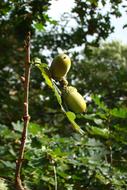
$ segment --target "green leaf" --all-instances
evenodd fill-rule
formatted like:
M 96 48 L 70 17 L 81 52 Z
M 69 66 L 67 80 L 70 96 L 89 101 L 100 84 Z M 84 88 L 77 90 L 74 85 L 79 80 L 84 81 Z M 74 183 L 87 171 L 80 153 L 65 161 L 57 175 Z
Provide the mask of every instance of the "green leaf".
M 103 120 L 98 118 L 95 118 L 94 121 L 97 125 L 101 125 L 103 122 Z
M 36 65 L 37 67 L 38 65 L 36 64 L 42 64 L 41 61 L 41 59 L 37 57 L 35 57 L 32 61 L 32 63 Z M 44 62 L 43 66 L 45 64 Z M 47 65 L 47 64 L 46 63 L 46 65 Z
M 53 90 L 58 102 L 62 109 L 63 109 L 62 105 L 62 101 L 61 96 L 61 94 L 60 96 L 61 92 L 57 86 L 56 87 L 55 83 L 53 83 L 53 88 L 54 86 Z
M 107 112 L 108 110 L 108 109 L 104 102 L 99 99 L 101 98 L 97 96 L 99 95 L 92 95 L 92 98 L 95 103 L 96 104 L 102 109 Z
M 13 162 L 0 160 L 1 163 L 6 167 L 10 169 L 15 169 L 15 163 Z
M 71 120 L 75 120 L 76 118 L 76 117 L 75 113 L 69 111 L 67 112 L 66 113 L 67 117 Z
M 84 135 L 84 132 L 76 122 L 75 123 L 76 116 L 73 112 L 67 111 L 69 112 L 65 112 L 66 115 L 68 119 L 71 123 L 74 129 L 82 135 Z
M 42 131 L 42 127 L 39 125 L 35 123 L 30 123 L 29 126 L 29 133 L 31 133 L 33 135 L 37 135 L 38 132 Z
M 17 123 L 12 122 L 13 129 L 16 131 L 21 132 L 22 132 L 23 128 L 23 123 L 19 121 L 17 121 Z
M 53 89 L 53 85 L 51 80 L 50 75 L 47 64 L 41 63 L 43 64 L 36 64 L 36 65 L 41 71 L 42 75 L 45 80 L 46 84 L 52 89 Z
M 54 20 L 46 14 L 43 15 L 43 16 L 47 22 L 51 23 L 49 24 L 57 25 L 59 23 L 55 20 Z
M 42 29 L 44 32 L 45 28 L 44 25 L 41 23 L 35 23 L 34 26 L 37 30 L 41 31 Z
M 90 3 L 96 5 L 94 6 L 98 6 L 98 1 L 96 0 L 89 0 Z
M 4 178 L 0 178 L 0 189 L 3 190 L 8 190 L 8 186 Z
M 50 77 L 50 75 L 47 64 L 40 64 L 40 63 L 40 60 L 38 59 L 36 59 L 36 62 L 39 63 L 39 64 L 36 64 L 36 65 L 41 71 L 42 75 L 45 80 L 46 84 L 53 90 L 54 94 L 55 95 L 58 102 L 61 107 L 62 110 L 64 110 L 63 105 L 62 107 L 62 103 L 61 94 L 60 96 L 61 92 L 57 86 L 56 86 L 54 82 L 53 83 Z
M 95 178 L 97 178 L 101 183 L 105 184 L 105 185 L 109 183 L 109 180 L 107 179 L 102 175 L 98 172 L 97 174 L 96 172 Z
M 115 117 L 122 118 L 127 118 L 127 108 L 115 108 L 111 110 L 110 109 L 110 114 Z
M 86 114 L 77 114 L 77 118 L 84 118 L 88 120 L 94 120 L 96 116 L 96 114 L 88 114 L 90 115 Z
M 104 129 L 100 129 L 100 128 L 93 126 L 89 126 L 91 127 L 87 127 L 86 129 L 88 132 L 89 133 L 92 135 L 99 136 L 103 138 L 108 139 L 109 137 L 109 130 L 105 128 Z
M 101 125 L 103 122 L 103 120 L 99 118 L 96 118 L 96 114 L 88 114 L 90 115 L 86 114 L 85 115 L 83 114 L 79 114 L 78 113 L 77 118 L 85 118 L 85 119 L 94 121 L 97 125 Z

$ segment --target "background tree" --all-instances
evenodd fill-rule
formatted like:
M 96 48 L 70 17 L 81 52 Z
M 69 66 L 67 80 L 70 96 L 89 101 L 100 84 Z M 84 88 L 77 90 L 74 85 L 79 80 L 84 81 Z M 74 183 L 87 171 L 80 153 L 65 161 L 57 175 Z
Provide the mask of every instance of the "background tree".
M 9 124 L 12 120 L 17 121 L 20 117 L 22 110 L 22 93 L 20 93 L 21 85 L 19 76 L 23 73 L 23 59 L 24 55 L 23 44 L 24 37 L 29 30 L 32 34 L 32 42 L 33 46 L 32 51 L 32 55 L 33 57 L 37 56 L 41 58 L 43 62 L 47 62 L 46 59 L 47 55 L 40 53 L 45 50 L 49 50 L 51 56 L 55 55 L 59 47 L 60 49 L 67 50 L 72 49 L 78 46 L 83 46 L 84 52 L 82 55 L 85 59 L 85 53 L 89 54 L 89 44 L 93 46 L 98 44 L 101 39 L 105 39 L 113 30 L 110 20 L 112 15 L 114 15 L 117 17 L 121 16 L 120 10 L 120 6 L 124 6 L 124 3 L 121 1 L 110 1 L 111 10 L 103 13 L 102 9 L 103 10 L 107 4 L 106 1 L 76 1 L 73 9 L 71 15 L 64 15 L 59 25 L 55 25 L 51 27 L 46 28 L 46 31 L 43 30 L 47 23 L 56 24 L 52 19 L 48 17 L 48 13 L 47 12 L 50 6 L 50 1 L 48 0 L 35 2 L 34 0 L 28 1 L 27 0 L 18 2 L 16 1 L 3 1 L 1 3 L 0 16 L 1 14 L 0 24 L 1 28 L 0 33 L 1 67 L 1 76 L 0 74 L 1 82 L 1 100 L 0 104 L 1 110 L 0 119 L 1 117 L 1 123 L 5 123 Z M 42 107 L 46 107 L 44 105 L 53 104 L 46 101 L 42 93 L 46 93 L 48 91 L 42 91 L 40 87 L 41 83 L 40 75 L 36 69 L 32 72 L 31 81 L 31 93 L 30 97 L 31 107 L 30 109 L 32 118 L 36 120 L 39 118 L 42 118 L 43 112 Z M 69 26 L 69 21 L 73 19 L 76 23 L 74 27 Z M 95 38 L 91 41 L 86 37 L 90 35 Z M 75 60 L 75 56 L 73 56 L 74 63 L 78 61 Z M 42 95 L 45 101 L 41 101 Z M 52 60 L 50 56 L 50 61 Z M 73 51 L 75 52 L 75 48 Z
M 40 22 L 43 27 L 46 25 L 46 21 L 50 20 L 47 14 L 47 10 L 48 10 L 50 5 L 50 1 L 44 0 L 46 1 L 36 1 L 31 1 L 2 1 L 1 4 L 0 15 L 1 13 L 0 26 L 1 30 L 0 31 L 0 36 L 1 68 L 1 73 L 0 77 L 1 85 L 1 101 L 0 105 L 1 109 L 1 114 L 0 118 L 2 123 L 7 123 L 9 124 L 12 120 L 15 121 L 18 119 L 22 111 L 22 100 L 21 85 L 20 77 L 23 73 L 24 51 L 23 47 L 24 45 L 24 38 L 28 31 L 30 31 L 34 37 L 35 33 L 35 25 Z
M 43 39 L 47 39 L 46 41 L 47 49 L 48 49 L 52 48 L 55 52 L 57 48 L 59 48 L 67 50 L 72 49 L 76 47 L 83 47 L 84 49 L 85 54 L 89 52 L 87 48 L 87 46 L 91 45 L 93 46 L 97 46 L 100 44 L 101 40 L 105 40 L 114 30 L 114 26 L 112 26 L 111 19 L 112 15 L 118 18 L 122 16 L 122 11 L 127 8 L 126 7 L 125 2 L 120 0 L 120 1 L 112 1 L 107 2 L 103 0 L 99 1 L 100 0 L 90 0 L 86 1 L 80 0 L 75 0 L 74 3 L 75 3 L 73 8 L 72 9 L 71 13 L 66 13 L 62 15 L 60 24 L 53 27 L 50 31 L 50 35 L 46 33 L 41 34 L 46 38 L 44 38 L 40 39 L 44 44 Z M 40 38 L 40 34 L 39 37 Z

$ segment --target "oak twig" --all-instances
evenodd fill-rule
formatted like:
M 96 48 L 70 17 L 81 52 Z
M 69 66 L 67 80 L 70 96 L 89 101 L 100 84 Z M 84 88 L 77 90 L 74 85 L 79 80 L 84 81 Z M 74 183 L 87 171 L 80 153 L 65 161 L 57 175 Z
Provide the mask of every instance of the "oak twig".
M 25 70 L 25 76 L 20 78 L 24 78 L 23 84 L 24 86 L 24 110 L 23 117 L 24 125 L 22 133 L 21 142 L 19 153 L 19 156 L 16 162 L 16 166 L 15 179 L 16 190 L 25 190 L 25 189 L 22 184 L 21 177 L 21 171 L 24 155 L 25 146 L 26 142 L 27 134 L 27 130 L 30 118 L 28 109 L 28 105 L 29 89 L 30 72 L 30 32 L 29 32 L 26 38 L 25 45 L 26 53 Z

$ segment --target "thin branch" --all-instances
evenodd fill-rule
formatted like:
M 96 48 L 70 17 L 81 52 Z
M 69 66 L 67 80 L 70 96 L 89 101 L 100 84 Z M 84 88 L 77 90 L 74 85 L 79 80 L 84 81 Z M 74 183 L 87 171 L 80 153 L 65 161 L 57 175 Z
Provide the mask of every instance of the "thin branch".
M 22 184 L 21 177 L 21 171 L 24 155 L 25 146 L 26 142 L 27 134 L 27 130 L 29 123 L 30 118 L 28 110 L 28 105 L 29 89 L 30 72 L 30 32 L 29 32 L 26 39 L 25 43 L 26 53 L 25 70 L 25 77 L 21 77 L 25 80 L 23 81 L 24 83 L 24 112 L 23 117 L 24 125 L 22 133 L 21 143 L 19 153 L 19 157 L 17 161 L 16 162 L 16 169 L 15 178 L 16 190 L 25 190 L 25 189 Z

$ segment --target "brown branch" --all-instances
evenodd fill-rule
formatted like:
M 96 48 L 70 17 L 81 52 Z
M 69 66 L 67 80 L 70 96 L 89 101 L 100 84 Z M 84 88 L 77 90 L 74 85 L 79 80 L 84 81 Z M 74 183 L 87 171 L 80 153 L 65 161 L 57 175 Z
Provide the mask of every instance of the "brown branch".
M 29 32 L 26 39 L 25 43 L 26 53 L 25 70 L 25 77 L 21 77 L 24 78 L 24 112 L 23 117 L 24 125 L 22 133 L 21 142 L 19 153 L 19 156 L 17 162 L 16 160 L 16 165 L 15 180 L 16 190 L 25 190 L 25 189 L 22 184 L 21 177 L 21 171 L 24 155 L 25 146 L 26 142 L 27 134 L 27 130 L 30 118 L 28 110 L 28 105 L 29 89 L 30 72 L 30 32 Z

